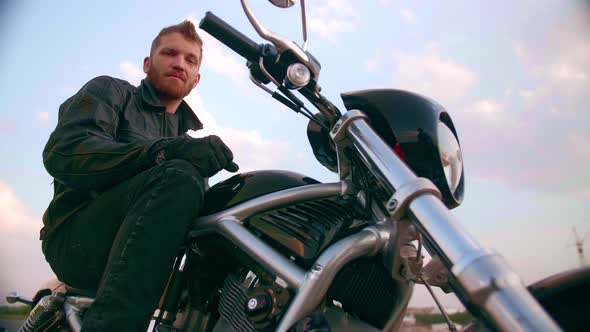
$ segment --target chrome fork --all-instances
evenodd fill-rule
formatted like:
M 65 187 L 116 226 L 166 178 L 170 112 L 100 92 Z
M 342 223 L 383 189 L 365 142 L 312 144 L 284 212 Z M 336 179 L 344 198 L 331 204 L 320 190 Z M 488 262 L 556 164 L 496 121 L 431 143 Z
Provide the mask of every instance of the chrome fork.
M 439 256 L 457 281 L 453 285 L 458 296 L 464 301 L 469 301 L 482 311 L 489 324 L 501 331 L 560 331 L 558 326 L 529 293 L 518 275 L 511 270 L 500 255 L 479 245 L 460 225 L 456 219 L 437 196 L 437 190 L 428 180 L 419 178 L 392 152 L 390 147 L 381 139 L 369 125 L 360 111 L 354 110 L 346 113 L 335 125 L 331 134 L 335 142 L 347 140 L 359 154 L 364 163 L 381 182 L 392 189 L 394 195 L 387 205 L 390 215 L 396 222 L 405 216 L 409 217 L 423 235 L 431 250 L 431 254 Z

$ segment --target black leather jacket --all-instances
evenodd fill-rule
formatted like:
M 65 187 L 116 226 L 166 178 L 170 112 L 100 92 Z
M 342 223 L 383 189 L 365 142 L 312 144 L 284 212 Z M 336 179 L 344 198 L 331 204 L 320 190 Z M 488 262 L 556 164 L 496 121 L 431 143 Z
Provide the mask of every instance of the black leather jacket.
M 91 80 L 77 93 L 64 102 L 60 107 L 57 127 L 51 135 L 43 151 L 43 162 L 49 174 L 54 177 L 54 196 L 43 217 L 44 226 L 40 235 L 41 240 L 45 239 L 70 216 L 85 206 L 96 196 L 115 185 L 155 165 L 153 158 L 165 138 L 183 135 L 190 129 L 196 130 L 202 128 L 202 124 L 184 100 L 177 110 L 176 115 L 167 114 L 154 89 L 147 80 L 143 80 L 138 88 L 125 81 L 106 76 L 101 76 Z

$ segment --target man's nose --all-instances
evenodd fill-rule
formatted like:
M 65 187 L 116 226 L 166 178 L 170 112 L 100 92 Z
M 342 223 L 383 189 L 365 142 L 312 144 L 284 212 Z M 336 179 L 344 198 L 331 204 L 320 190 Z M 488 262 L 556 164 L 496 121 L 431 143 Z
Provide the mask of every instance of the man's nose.
M 172 64 L 175 69 L 179 69 L 184 70 L 186 69 L 186 62 L 183 56 L 178 56 L 174 57 L 174 60 Z

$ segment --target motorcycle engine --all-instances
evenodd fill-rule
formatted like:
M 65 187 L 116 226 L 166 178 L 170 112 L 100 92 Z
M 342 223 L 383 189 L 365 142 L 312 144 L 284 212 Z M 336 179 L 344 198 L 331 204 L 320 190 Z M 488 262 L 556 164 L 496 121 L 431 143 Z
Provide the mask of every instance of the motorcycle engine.
M 350 314 L 349 324 L 355 318 L 361 321 L 353 324 L 368 324 L 378 328 L 383 328 L 389 318 L 398 296 L 398 287 L 380 262 L 380 258 L 362 258 L 349 264 L 337 274 L 328 291 L 324 302 L 316 308 L 315 315 L 322 315 L 330 309 L 335 309 Z M 229 274 L 223 284 L 219 306 L 220 319 L 226 330 L 243 331 L 274 331 L 294 294 L 293 290 L 287 289 L 276 283 L 274 276 L 264 273 L 257 275 L 250 271 L 246 276 L 245 272 L 241 277 L 234 274 Z M 335 328 L 334 324 L 339 324 L 337 320 L 331 322 L 330 327 Z
M 297 263 L 305 268 L 309 268 L 317 258 L 323 249 L 337 240 L 360 229 L 367 224 L 367 219 L 357 203 L 351 199 L 339 197 L 337 198 L 308 201 L 267 211 L 249 218 L 246 222 L 247 227 L 276 249 L 292 259 Z
M 263 274 L 259 277 L 250 272 L 246 276 L 241 278 L 233 274 L 229 274 L 225 280 L 222 288 L 219 306 L 219 312 L 222 319 L 236 331 L 273 331 L 275 328 L 291 297 L 290 291 L 277 284 L 270 275 Z
M 275 249 L 305 269 L 309 269 L 317 259 L 325 248 L 342 238 L 359 231 L 370 223 L 365 211 L 355 199 L 347 197 L 334 197 L 295 203 L 287 206 L 280 206 L 249 217 L 243 220 L 243 225 Z M 218 322 L 223 329 L 239 331 L 274 331 L 296 290 L 284 288 L 276 283 L 276 276 L 270 274 L 249 257 L 230 248 L 226 251 L 232 258 L 237 258 L 243 268 L 226 274 L 221 289 L 218 310 L 220 317 Z M 397 286 L 383 266 L 380 256 L 351 262 L 337 274 L 323 302 L 317 309 L 319 314 L 330 308 L 344 312 L 374 326 L 382 327 L 388 319 L 397 296 Z M 295 178 L 293 174 L 271 173 L 262 173 L 235 178 L 236 183 L 232 186 L 223 184 L 217 186 L 218 196 L 233 197 L 229 202 L 208 212 L 213 213 L 261 194 L 260 188 L 267 188 L 268 184 L 254 186 L 253 181 L 279 183 L 284 183 L 289 187 L 294 185 L 283 178 Z M 212 241 L 212 243 L 230 245 L 224 241 Z M 254 282 L 248 276 L 248 272 L 256 276 Z M 231 189 L 237 191 L 230 196 L 226 191 Z M 213 265 L 218 264 L 220 260 L 216 259 Z M 280 181 L 269 181 L 278 177 Z M 257 195 L 245 195 L 252 192 Z

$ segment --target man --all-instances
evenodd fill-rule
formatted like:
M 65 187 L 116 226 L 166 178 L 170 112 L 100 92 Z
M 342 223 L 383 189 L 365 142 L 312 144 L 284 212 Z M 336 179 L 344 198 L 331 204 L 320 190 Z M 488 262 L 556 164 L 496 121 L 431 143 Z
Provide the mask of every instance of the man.
M 185 22 L 163 29 L 153 41 L 149 57 L 145 57 L 143 69 L 147 76 L 137 88 L 124 81 L 104 76 L 95 78 L 60 106 L 58 123 L 43 152 L 44 166 L 54 178 L 54 197 L 45 214 L 41 237 L 44 256 L 60 280 L 76 288 L 97 289 L 96 299 L 84 318 L 83 331 L 135 331 L 144 330 L 164 288 L 177 251 L 181 245 L 190 222 L 197 217 L 203 200 L 204 180 L 223 169 L 234 172 L 238 169 L 231 152 L 219 138 L 214 136 L 196 139 L 186 135 L 186 130 L 203 128 L 201 123 L 183 99 L 200 81 L 199 69 L 202 58 L 202 42 L 191 22 Z

